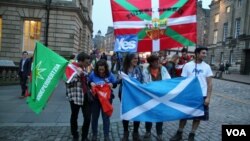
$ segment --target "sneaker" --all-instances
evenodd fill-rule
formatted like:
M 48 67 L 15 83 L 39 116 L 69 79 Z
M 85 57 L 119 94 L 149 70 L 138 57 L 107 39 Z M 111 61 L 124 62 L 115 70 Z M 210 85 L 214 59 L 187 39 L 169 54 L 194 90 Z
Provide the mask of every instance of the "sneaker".
M 151 132 L 146 132 L 144 136 L 144 138 L 150 138 L 151 136 Z
M 195 133 L 190 133 L 188 137 L 188 141 L 194 141 Z
M 157 141 L 163 141 L 163 137 L 160 133 L 160 135 L 157 135 Z
M 133 133 L 133 141 L 141 141 L 139 133 Z
M 125 131 L 123 136 L 122 141 L 129 141 L 129 132 L 127 131 Z
M 170 140 L 171 141 L 180 141 L 182 138 L 182 133 L 184 132 L 178 131 L 177 132 Z

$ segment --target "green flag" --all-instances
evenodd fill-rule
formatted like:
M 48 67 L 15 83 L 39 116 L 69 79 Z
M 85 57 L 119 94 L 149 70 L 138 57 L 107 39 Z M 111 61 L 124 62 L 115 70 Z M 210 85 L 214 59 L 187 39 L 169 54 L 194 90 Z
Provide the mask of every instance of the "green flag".
M 53 92 L 62 76 L 64 72 L 66 65 L 67 67 L 68 61 L 61 56 L 54 52 L 53 51 L 42 44 L 38 42 L 36 42 L 36 46 L 33 58 L 32 71 L 32 81 L 31 92 L 31 96 L 27 98 L 27 103 L 30 108 L 37 114 L 41 112 L 46 105 L 47 102 L 49 98 Z

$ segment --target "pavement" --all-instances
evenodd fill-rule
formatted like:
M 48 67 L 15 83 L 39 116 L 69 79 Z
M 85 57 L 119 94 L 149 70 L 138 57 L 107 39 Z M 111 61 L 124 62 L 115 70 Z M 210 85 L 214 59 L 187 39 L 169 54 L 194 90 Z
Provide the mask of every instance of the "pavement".
M 222 76 L 223 77 L 219 79 L 224 80 L 234 82 L 246 84 L 250 85 L 250 75 L 242 75 L 238 73 L 233 73 L 227 74 L 223 73 Z M 213 71 L 214 76 L 216 73 L 216 71 Z
M 0 141 L 68 141 L 72 140 L 70 132 L 70 107 L 65 95 L 65 85 L 61 82 L 56 89 L 54 93 L 51 97 L 46 107 L 42 113 L 38 114 L 33 113 L 27 106 L 25 99 L 19 99 L 19 97 L 21 90 L 20 85 L 0 86 Z M 210 119 L 201 123 L 196 133 L 196 141 L 221 141 L 221 125 L 226 124 L 245 124 L 250 125 L 250 98 L 249 94 L 250 88 L 250 75 L 230 74 L 224 74 L 222 79 L 213 79 L 213 94 L 210 106 Z M 115 110 L 111 118 L 110 137 L 112 141 L 120 141 L 123 135 L 123 127 L 119 115 L 119 107 L 120 103 L 116 95 L 113 103 Z M 163 129 L 163 134 L 164 140 L 168 141 L 172 135 L 174 135 L 178 127 L 178 121 L 170 121 L 168 122 L 164 122 Z M 191 122 L 188 122 L 184 131 L 183 140 L 186 140 L 191 128 Z M 98 132 L 99 130 L 98 138 L 103 141 L 102 122 L 100 119 Z M 153 125 L 151 141 L 156 141 L 156 136 L 155 125 Z M 139 131 L 142 137 L 145 132 L 144 123 L 141 123 Z M 83 120 L 80 112 L 78 124 L 80 131 Z M 132 123 L 129 124 L 130 131 L 132 131 Z M 117 94 L 117 88 L 113 91 Z M 91 131 L 90 129 L 89 137 L 91 137 Z M 130 140 L 132 140 L 132 136 L 130 136 Z

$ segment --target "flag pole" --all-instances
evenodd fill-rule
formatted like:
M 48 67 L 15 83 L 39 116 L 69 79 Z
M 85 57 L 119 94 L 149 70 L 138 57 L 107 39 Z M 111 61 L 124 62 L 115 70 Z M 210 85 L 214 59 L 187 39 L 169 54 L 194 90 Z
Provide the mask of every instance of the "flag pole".
M 197 0 L 195 4 L 196 8 L 196 25 L 197 23 L 196 28 L 196 40 L 195 49 L 196 51 L 198 40 L 198 34 L 197 36 L 198 32 L 198 30 L 197 26 L 198 28 L 197 17 L 198 13 L 197 12 L 198 7 L 197 4 Z M 197 76 L 197 70 L 196 72 L 197 68 L 197 56 L 196 52 L 194 52 L 195 54 L 195 76 Z

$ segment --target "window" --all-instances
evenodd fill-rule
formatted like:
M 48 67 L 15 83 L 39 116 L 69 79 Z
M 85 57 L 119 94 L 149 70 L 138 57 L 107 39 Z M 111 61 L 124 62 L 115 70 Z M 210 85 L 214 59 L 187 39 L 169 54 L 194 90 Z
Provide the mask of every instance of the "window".
M 238 37 L 240 33 L 240 20 L 241 22 L 240 18 L 239 18 L 235 20 L 235 30 L 234 37 L 237 38 L 238 38 Z
M 215 64 L 215 59 L 214 55 L 211 55 L 211 60 L 210 64 Z
M 220 63 L 223 63 L 224 61 L 224 52 L 221 52 L 220 57 Z
M 35 45 L 35 41 L 40 40 L 41 25 L 41 21 L 28 20 L 24 20 L 24 24 L 23 37 L 23 51 L 25 50 L 31 52 L 35 51 L 34 50 Z
M 226 8 L 226 13 L 230 13 L 230 9 L 231 11 L 230 6 L 229 6 L 227 7 Z
M 213 44 L 216 44 L 217 43 L 218 31 L 216 30 L 215 29 L 214 34 Z
M 1 47 L 2 35 L 2 17 L 0 17 L 0 49 L 1 51 Z
M 242 0 L 238 0 L 237 6 L 240 7 L 242 6 Z
M 229 63 L 232 64 L 233 60 L 233 50 L 230 50 Z
M 225 43 L 228 33 L 228 23 L 224 23 L 223 30 L 223 40 Z
M 217 23 L 219 22 L 219 14 L 216 14 L 214 18 L 214 22 Z

